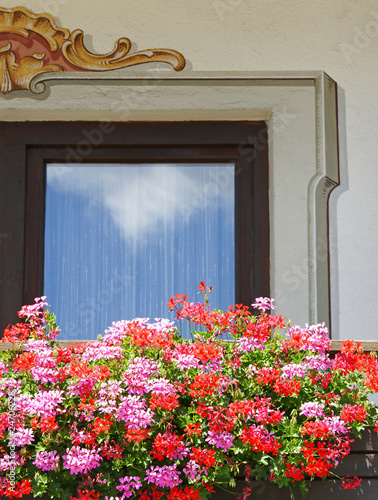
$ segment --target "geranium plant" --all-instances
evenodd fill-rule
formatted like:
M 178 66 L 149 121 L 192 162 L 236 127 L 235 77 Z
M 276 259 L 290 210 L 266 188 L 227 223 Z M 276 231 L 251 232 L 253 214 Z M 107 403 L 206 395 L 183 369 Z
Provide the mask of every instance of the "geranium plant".
M 147 318 L 115 322 L 98 341 L 61 347 L 56 340 L 59 329 L 44 297 L 36 299 L 35 305 L 23 307 L 19 315 L 25 321 L 6 329 L 4 339 L 13 343 L 13 349 L 2 353 L 0 363 L 0 439 L 0 494 L 11 499 L 30 494 L 36 497 L 46 494 L 55 499 L 80 499 L 197 500 L 211 497 L 215 487 L 232 491 L 237 474 L 244 474 L 247 480 L 240 498 L 253 497 L 251 479 L 271 481 L 282 487 L 299 486 L 305 496 L 309 479 L 334 475 L 336 465 L 350 452 L 351 432 L 358 436 L 361 430 L 377 423 L 377 410 L 367 397 L 378 390 L 378 363 L 374 354 L 365 354 L 355 342 L 346 342 L 333 359 L 329 354 L 330 342 L 325 325 L 300 327 L 290 326 L 285 318 L 272 314 L 272 299 L 258 298 L 252 306 L 259 314 L 252 314 L 247 306 L 237 305 L 224 312 L 209 309 L 209 287 L 201 282 L 200 291 L 205 300 L 197 304 L 189 303 L 186 296 L 176 295 L 167 303 L 178 319 L 190 321 L 192 336 L 190 340 L 183 339 L 172 321 L 162 319 L 151 324 Z M 358 478 L 343 478 L 343 486 L 349 490 L 359 484 Z

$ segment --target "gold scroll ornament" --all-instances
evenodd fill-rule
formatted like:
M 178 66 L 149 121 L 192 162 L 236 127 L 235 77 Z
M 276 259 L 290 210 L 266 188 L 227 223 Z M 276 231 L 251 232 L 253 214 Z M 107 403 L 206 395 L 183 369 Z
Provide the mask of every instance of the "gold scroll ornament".
M 130 40 L 126 38 L 120 38 L 115 44 L 114 50 L 108 54 L 100 55 L 94 54 L 87 50 L 83 42 L 84 33 L 80 30 L 70 31 L 66 29 L 57 27 L 54 18 L 48 14 L 35 14 L 23 7 L 5 9 L 0 7 L 0 92 L 4 94 L 20 89 L 29 90 L 32 79 L 37 75 L 48 72 L 79 71 L 106 71 L 124 68 L 150 62 L 162 62 L 170 64 L 177 72 L 185 67 L 185 58 L 179 52 L 169 49 L 155 49 L 135 52 L 130 54 L 131 44 Z M 39 37 L 39 43 L 38 47 L 45 46 L 45 52 L 35 52 L 25 55 L 28 46 L 26 42 L 38 41 Z M 18 57 L 17 52 L 24 54 Z

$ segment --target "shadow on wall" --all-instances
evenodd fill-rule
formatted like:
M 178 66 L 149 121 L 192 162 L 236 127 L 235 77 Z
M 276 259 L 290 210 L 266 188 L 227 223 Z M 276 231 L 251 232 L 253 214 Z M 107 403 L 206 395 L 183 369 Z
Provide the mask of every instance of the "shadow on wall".
M 339 144 L 340 185 L 331 193 L 329 201 L 329 238 L 330 260 L 330 276 L 331 298 L 332 332 L 332 338 L 335 340 L 340 339 L 340 314 L 339 291 L 339 277 L 338 226 L 337 207 L 340 196 L 349 189 L 347 146 L 346 111 L 345 93 L 343 89 L 338 86 L 338 122 Z

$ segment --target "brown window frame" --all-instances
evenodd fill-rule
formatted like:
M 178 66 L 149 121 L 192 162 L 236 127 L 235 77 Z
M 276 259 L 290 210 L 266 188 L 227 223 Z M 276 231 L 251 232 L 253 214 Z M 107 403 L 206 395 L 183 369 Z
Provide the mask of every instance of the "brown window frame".
M 33 303 L 34 298 L 43 294 L 43 266 L 45 189 L 46 163 L 87 163 L 168 162 L 235 163 L 235 213 L 236 217 L 235 238 L 235 287 L 236 303 L 250 304 L 256 296 L 270 296 L 269 198 L 268 132 L 266 122 L 233 121 L 195 122 L 4 122 L 0 123 L 0 200 L 3 217 L 0 227 L 0 320 L 1 333 L 8 324 L 17 321 L 17 312 L 23 304 Z

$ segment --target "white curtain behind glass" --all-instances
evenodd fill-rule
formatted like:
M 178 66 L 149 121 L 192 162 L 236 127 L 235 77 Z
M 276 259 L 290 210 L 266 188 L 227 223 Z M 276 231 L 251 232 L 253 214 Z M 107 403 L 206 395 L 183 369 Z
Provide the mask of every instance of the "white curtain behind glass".
M 49 164 L 47 170 L 45 242 L 44 292 L 62 330 L 59 339 L 93 339 L 114 321 L 142 317 L 175 319 L 165 305 L 173 294 L 187 294 L 190 300 L 198 302 L 197 287 L 202 280 L 215 289 L 210 296 L 210 306 L 225 310 L 234 302 L 234 164 L 200 164 L 103 165 L 93 164 L 79 165 L 71 164 L 59 165 Z

